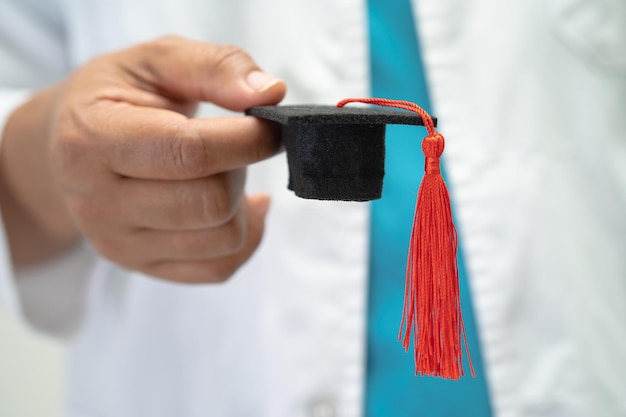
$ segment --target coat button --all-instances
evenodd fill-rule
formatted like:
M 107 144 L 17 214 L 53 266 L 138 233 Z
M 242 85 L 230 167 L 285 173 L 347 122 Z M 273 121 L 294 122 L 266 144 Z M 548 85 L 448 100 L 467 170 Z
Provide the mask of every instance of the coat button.
M 333 402 L 328 400 L 320 400 L 311 404 L 309 416 L 312 417 L 336 417 L 335 406 Z

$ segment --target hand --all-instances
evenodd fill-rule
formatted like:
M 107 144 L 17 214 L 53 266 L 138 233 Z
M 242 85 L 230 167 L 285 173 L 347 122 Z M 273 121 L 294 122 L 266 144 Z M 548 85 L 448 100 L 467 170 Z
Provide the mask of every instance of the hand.
M 50 108 L 47 141 L 50 171 L 58 186 L 59 198 L 78 228 L 103 256 L 127 268 L 172 281 L 194 283 L 223 281 L 248 259 L 259 244 L 269 200 L 267 196 L 245 197 L 243 193 L 247 165 L 275 155 L 279 148 L 279 139 L 273 127 L 252 117 L 231 117 L 208 119 L 190 119 L 199 101 L 207 101 L 232 110 L 277 103 L 284 97 L 285 83 L 261 72 L 249 56 L 237 48 L 168 37 L 94 59 L 78 70 L 44 99 L 55 104 Z

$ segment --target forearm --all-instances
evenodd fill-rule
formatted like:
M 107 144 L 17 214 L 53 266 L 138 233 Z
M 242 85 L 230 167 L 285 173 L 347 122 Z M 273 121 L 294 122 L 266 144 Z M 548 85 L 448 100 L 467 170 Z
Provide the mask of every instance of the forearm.
M 14 111 L 7 121 L 2 139 L 2 147 L 0 151 L 0 206 L 14 265 L 19 268 L 43 261 L 61 252 L 73 244 L 81 236 L 71 218 L 59 193 L 53 177 L 49 157 L 48 147 L 53 107 L 61 87 L 55 87 L 39 93 Z

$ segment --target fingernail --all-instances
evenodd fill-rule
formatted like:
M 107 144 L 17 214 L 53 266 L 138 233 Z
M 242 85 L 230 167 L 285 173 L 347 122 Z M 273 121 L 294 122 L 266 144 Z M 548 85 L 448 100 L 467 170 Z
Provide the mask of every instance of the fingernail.
M 278 83 L 282 81 L 281 80 L 263 72 L 258 70 L 255 70 L 248 74 L 246 81 L 249 87 L 253 90 L 257 92 L 261 92 L 266 90 Z
M 258 215 L 262 217 L 265 217 L 268 211 L 270 204 L 271 199 L 269 195 L 263 194 L 256 194 L 248 197 L 248 201 L 250 205 L 249 207 Z
M 266 216 L 269 209 L 270 204 L 271 200 L 268 196 L 264 196 L 265 198 L 260 199 L 259 206 L 259 211 L 261 215 L 264 218 Z

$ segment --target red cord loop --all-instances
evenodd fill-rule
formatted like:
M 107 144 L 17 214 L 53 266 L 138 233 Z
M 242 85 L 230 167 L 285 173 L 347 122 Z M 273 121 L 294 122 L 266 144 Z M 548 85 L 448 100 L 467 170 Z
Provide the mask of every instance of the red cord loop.
M 337 107 L 339 108 L 343 107 L 347 104 L 356 102 L 403 109 L 416 113 L 421 117 L 430 137 L 436 134 L 432 117 L 422 108 L 416 104 L 409 101 L 399 100 L 395 100 L 380 98 L 348 98 L 338 102 Z

